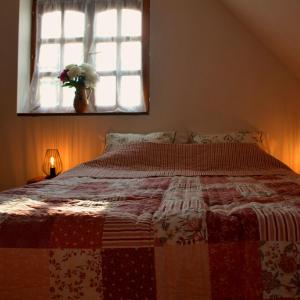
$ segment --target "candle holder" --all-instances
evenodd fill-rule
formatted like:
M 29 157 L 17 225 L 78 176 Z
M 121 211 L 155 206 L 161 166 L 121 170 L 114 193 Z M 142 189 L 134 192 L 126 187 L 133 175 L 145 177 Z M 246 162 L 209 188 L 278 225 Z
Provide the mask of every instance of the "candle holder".
M 43 164 L 43 171 L 46 175 L 46 178 L 50 179 L 55 177 L 61 173 L 62 171 L 62 163 L 58 149 L 48 149 L 46 152 Z

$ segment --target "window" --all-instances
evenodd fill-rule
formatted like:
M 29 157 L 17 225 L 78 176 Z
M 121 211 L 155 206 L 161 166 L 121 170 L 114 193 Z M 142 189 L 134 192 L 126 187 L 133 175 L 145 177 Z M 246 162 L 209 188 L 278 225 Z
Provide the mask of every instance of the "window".
M 74 113 L 73 104 L 75 89 L 62 88 L 57 75 L 66 65 L 87 62 L 93 64 L 99 76 L 99 81 L 90 99 L 89 113 L 148 113 L 149 101 L 149 0 L 117 0 L 114 7 L 107 4 L 112 1 L 102 0 L 79 1 L 57 0 L 36 0 L 33 8 L 37 18 L 33 17 L 34 24 L 33 37 L 33 43 L 32 68 L 33 74 L 28 112 L 40 114 Z

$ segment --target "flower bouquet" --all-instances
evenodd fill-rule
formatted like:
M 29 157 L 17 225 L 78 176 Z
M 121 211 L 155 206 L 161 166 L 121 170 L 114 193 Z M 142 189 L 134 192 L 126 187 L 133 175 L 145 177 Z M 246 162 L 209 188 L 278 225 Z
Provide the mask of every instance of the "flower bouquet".
M 73 64 L 65 67 L 65 69 L 60 73 L 59 78 L 63 84 L 62 86 L 71 88 L 75 87 L 76 91 L 75 90 L 74 107 L 77 113 L 82 113 L 86 111 L 88 107 L 88 101 L 92 91 L 96 86 L 98 80 L 98 76 L 95 70 L 91 65 L 87 64 L 77 65 Z

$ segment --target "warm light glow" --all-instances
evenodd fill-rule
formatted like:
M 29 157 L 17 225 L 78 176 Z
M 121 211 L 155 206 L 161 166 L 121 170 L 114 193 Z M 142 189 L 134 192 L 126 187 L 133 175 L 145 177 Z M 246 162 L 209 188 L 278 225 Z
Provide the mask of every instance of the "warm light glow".
M 42 168 L 43 172 L 45 173 L 48 178 L 52 178 L 58 175 L 62 172 L 63 168 L 62 162 L 59 153 L 58 149 L 53 149 L 47 149 L 45 156 L 44 161 Z
M 54 168 L 55 166 L 55 161 L 54 157 L 51 157 L 50 160 L 51 168 Z

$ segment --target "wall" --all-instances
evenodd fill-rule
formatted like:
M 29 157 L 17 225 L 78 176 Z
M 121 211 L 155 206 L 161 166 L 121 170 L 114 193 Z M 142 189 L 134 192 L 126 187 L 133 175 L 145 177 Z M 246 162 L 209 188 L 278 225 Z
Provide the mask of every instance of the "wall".
M 31 24 L 30 20 L 32 11 L 32 0 L 20 0 L 19 11 L 19 34 L 18 39 L 19 37 L 18 46 L 18 76 L 17 85 L 18 83 L 17 92 L 17 99 L 18 97 L 17 106 L 17 112 L 21 111 L 21 103 L 26 103 L 25 98 L 23 101 L 23 98 L 28 92 L 30 85 L 30 78 L 31 56 L 31 43 L 28 41 L 31 41 Z
M 29 178 L 41 174 L 41 164 L 45 150 L 52 147 L 58 147 L 62 155 L 65 169 L 100 154 L 102 150 L 104 133 L 109 130 L 142 132 L 158 130 L 185 129 L 207 132 L 223 132 L 231 130 L 259 128 L 269 133 L 271 152 L 297 170 L 300 170 L 299 147 L 299 119 L 298 115 L 300 94 L 299 81 L 250 33 L 216 0 L 151 0 L 151 101 L 150 114 L 146 116 L 23 117 L 16 117 L 18 38 L 18 0 L 10 0 L 6 5 L 6 9 L 0 12 L 1 22 L 0 33 L 5 44 L 0 50 L 2 65 L 5 75 L 0 82 L 2 94 L 0 116 L 0 137 L 1 145 L 0 168 L 0 189 L 21 185 Z
M 233 13 L 276 55 L 300 78 L 300 58 L 299 54 L 300 48 L 300 40 L 299 36 L 300 20 L 299 16 L 300 12 L 300 0 L 288 0 L 284 1 L 280 0 L 250 0 L 220 0 Z

